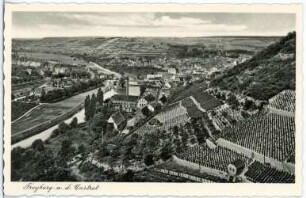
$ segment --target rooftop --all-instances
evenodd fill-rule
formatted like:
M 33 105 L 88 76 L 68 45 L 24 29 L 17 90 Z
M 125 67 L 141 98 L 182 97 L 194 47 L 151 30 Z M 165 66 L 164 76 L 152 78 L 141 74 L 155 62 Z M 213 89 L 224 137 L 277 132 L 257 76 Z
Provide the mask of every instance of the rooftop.
M 127 95 L 121 94 L 117 94 L 119 95 L 114 95 L 112 98 L 112 100 L 123 101 L 133 102 L 137 102 L 139 98 L 138 96 Z
M 125 121 L 125 117 L 119 112 L 114 113 L 112 116 L 111 116 L 115 124 L 118 126 Z

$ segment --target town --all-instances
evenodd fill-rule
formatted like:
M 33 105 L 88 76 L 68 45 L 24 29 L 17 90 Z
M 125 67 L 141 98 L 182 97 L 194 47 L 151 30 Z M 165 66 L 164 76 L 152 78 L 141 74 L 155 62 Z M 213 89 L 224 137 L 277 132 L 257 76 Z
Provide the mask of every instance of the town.
M 291 32 L 285 37 L 239 37 L 185 38 L 164 39 L 160 38 L 127 38 L 123 37 L 87 38 L 46 38 L 34 40 L 12 40 L 12 74 L 11 115 L 12 169 L 11 180 L 16 181 L 101 181 L 124 182 L 197 182 L 220 183 L 295 183 L 295 45 L 296 39 L 295 32 Z M 103 47 L 95 46 L 96 41 L 102 43 Z M 248 47 L 240 48 L 241 43 Z

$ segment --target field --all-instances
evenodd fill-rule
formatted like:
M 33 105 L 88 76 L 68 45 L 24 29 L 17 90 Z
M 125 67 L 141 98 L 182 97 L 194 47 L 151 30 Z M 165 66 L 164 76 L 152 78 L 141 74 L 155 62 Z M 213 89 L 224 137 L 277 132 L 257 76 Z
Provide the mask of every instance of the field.
M 85 100 L 85 99 L 87 95 L 91 95 L 94 93 L 96 93 L 97 89 L 95 89 L 72 97 L 62 101 L 56 103 L 48 104 L 44 104 L 32 111 L 26 116 L 25 116 L 19 120 L 12 124 L 12 134 L 14 134 L 22 131 L 51 120 L 67 112 L 67 111 L 72 109 Z
M 191 168 L 187 166 L 183 166 L 179 164 L 174 160 L 170 160 L 156 167 L 156 169 L 162 169 L 174 172 L 180 173 L 181 175 L 185 174 L 186 175 L 198 177 L 203 179 L 205 183 L 218 182 L 223 183 L 228 182 L 224 179 L 222 179 L 215 176 L 213 176 L 203 172 L 200 173 L 199 170 L 196 170 Z
M 23 102 L 13 101 L 12 104 L 12 108 L 11 106 L 12 110 L 12 120 L 14 120 L 18 118 L 31 109 L 37 105 L 38 104 L 33 103 L 29 103 Z
M 77 37 L 73 38 L 47 38 L 31 40 L 13 40 L 13 49 L 15 45 L 19 47 L 24 51 L 37 52 L 42 52 L 52 54 L 58 54 L 58 53 L 74 55 L 85 55 L 98 58 L 105 57 L 111 57 L 120 55 L 127 56 L 133 55 L 138 56 L 144 55 L 155 56 L 159 56 L 162 54 L 166 54 L 170 55 L 174 52 L 171 46 L 198 46 L 203 47 L 208 50 L 213 50 L 222 48 L 225 50 L 244 50 L 252 52 L 250 53 L 255 53 L 277 40 L 277 37 L 217 37 L 175 38 L 156 38 L 152 37 L 142 38 L 129 38 L 119 37 L 115 38 L 109 37 Z
M 78 59 L 74 57 L 61 54 L 50 53 L 32 52 L 18 52 L 19 57 L 22 57 L 27 58 L 31 60 L 44 61 L 54 61 L 62 64 L 79 65 L 86 64 L 86 62 L 82 60 Z
M 222 132 L 223 138 L 228 140 L 243 147 L 248 148 L 259 153 L 277 160 L 281 162 L 287 161 L 295 149 L 295 121 L 294 117 L 284 116 L 279 115 L 271 113 L 264 115 L 260 115 L 253 117 L 246 121 L 243 121 L 231 128 Z
M 214 149 L 209 148 L 207 145 L 205 145 L 200 147 L 198 146 L 192 147 L 187 149 L 180 153 L 178 153 L 178 157 L 184 160 L 186 160 L 197 164 L 201 164 L 203 166 L 222 171 L 227 172 L 227 168 L 228 164 L 233 163 L 236 159 L 243 160 L 245 163 L 248 159 L 246 157 L 233 151 L 221 147 L 217 147 Z
M 248 167 L 248 170 L 245 175 L 246 175 L 247 179 L 255 183 L 294 183 L 295 181 L 295 176 L 285 172 L 281 172 L 267 165 L 259 163 L 260 162 L 255 161 L 252 165 Z
M 295 111 L 295 91 L 293 90 L 285 90 L 270 99 L 269 102 L 269 106 L 272 108 L 294 113 Z

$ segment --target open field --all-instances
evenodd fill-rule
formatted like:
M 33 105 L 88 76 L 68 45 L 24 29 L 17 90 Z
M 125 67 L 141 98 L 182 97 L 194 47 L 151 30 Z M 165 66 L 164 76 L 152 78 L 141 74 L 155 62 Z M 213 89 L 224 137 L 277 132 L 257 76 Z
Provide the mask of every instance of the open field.
M 75 65 L 86 64 L 86 62 L 77 58 L 74 57 L 61 54 L 49 53 L 31 52 L 18 52 L 18 56 L 20 57 L 27 58 L 31 60 L 44 61 L 54 61 L 59 63 L 66 64 Z
M 92 95 L 92 94 L 97 92 L 97 88 L 93 90 L 89 91 L 72 97 L 62 101 L 56 103 L 48 104 L 44 104 L 32 111 L 30 113 L 19 120 L 12 124 L 12 134 L 15 134 L 22 131 L 33 127 L 36 126 L 53 119 L 63 114 L 77 106 L 84 101 L 87 95 Z
M 29 103 L 23 102 L 13 101 L 11 105 L 12 111 L 12 120 L 14 120 L 18 118 L 28 111 L 36 106 L 38 104 L 33 103 Z
M 152 37 L 142 38 L 138 37 L 130 38 L 122 37 L 118 38 L 106 37 L 76 37 L 74 38 L 47 38 L 31 40 L 13 40 L 13 46 L 18 45 L 22 50 L 32 52 L 41 52 L 58 55 L 58 53 L 74 55 L 76 54 L 80 55 L 84 55 L 84 54 L 95 57 L 111 57 L 119 55 L 128 56 L 135 54 L 137 56 L 145 55 L 146 56 L 158 56 L 162 54 L 167 54 L 173 45 L 178 46 L 194 46 L 205 47 L 205 49 L 211 50 L 223 48 L 225 50 L 245 50 L 253 52 L 256 52 L 271 44 L 276 41 L 279 37 L 197 37 L 193 38 L 189 37 L 183 38 L 172 38 L 166 37 L 162 38 Z

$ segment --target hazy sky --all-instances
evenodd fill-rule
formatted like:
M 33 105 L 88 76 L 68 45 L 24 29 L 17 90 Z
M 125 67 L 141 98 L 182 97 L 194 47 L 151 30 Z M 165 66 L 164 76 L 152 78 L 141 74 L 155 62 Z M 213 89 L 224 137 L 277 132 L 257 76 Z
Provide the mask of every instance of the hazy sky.
M 279 14 L 275 13 L 271 14 L 263 14 L 259 13 L 255 14 L 241 13 L 130 13 L 120 13 L 64 12 L 13 12 L 13 38 L 38 38 L 42 37 L 91 36 L 145 36 L 168 37 L 176 37 L 225 36 L 233 35 L 234 36 L 252 35 L 257 36 L 276 36 L 285 35 L 290 31 L 295 30 L 295 14 Z

